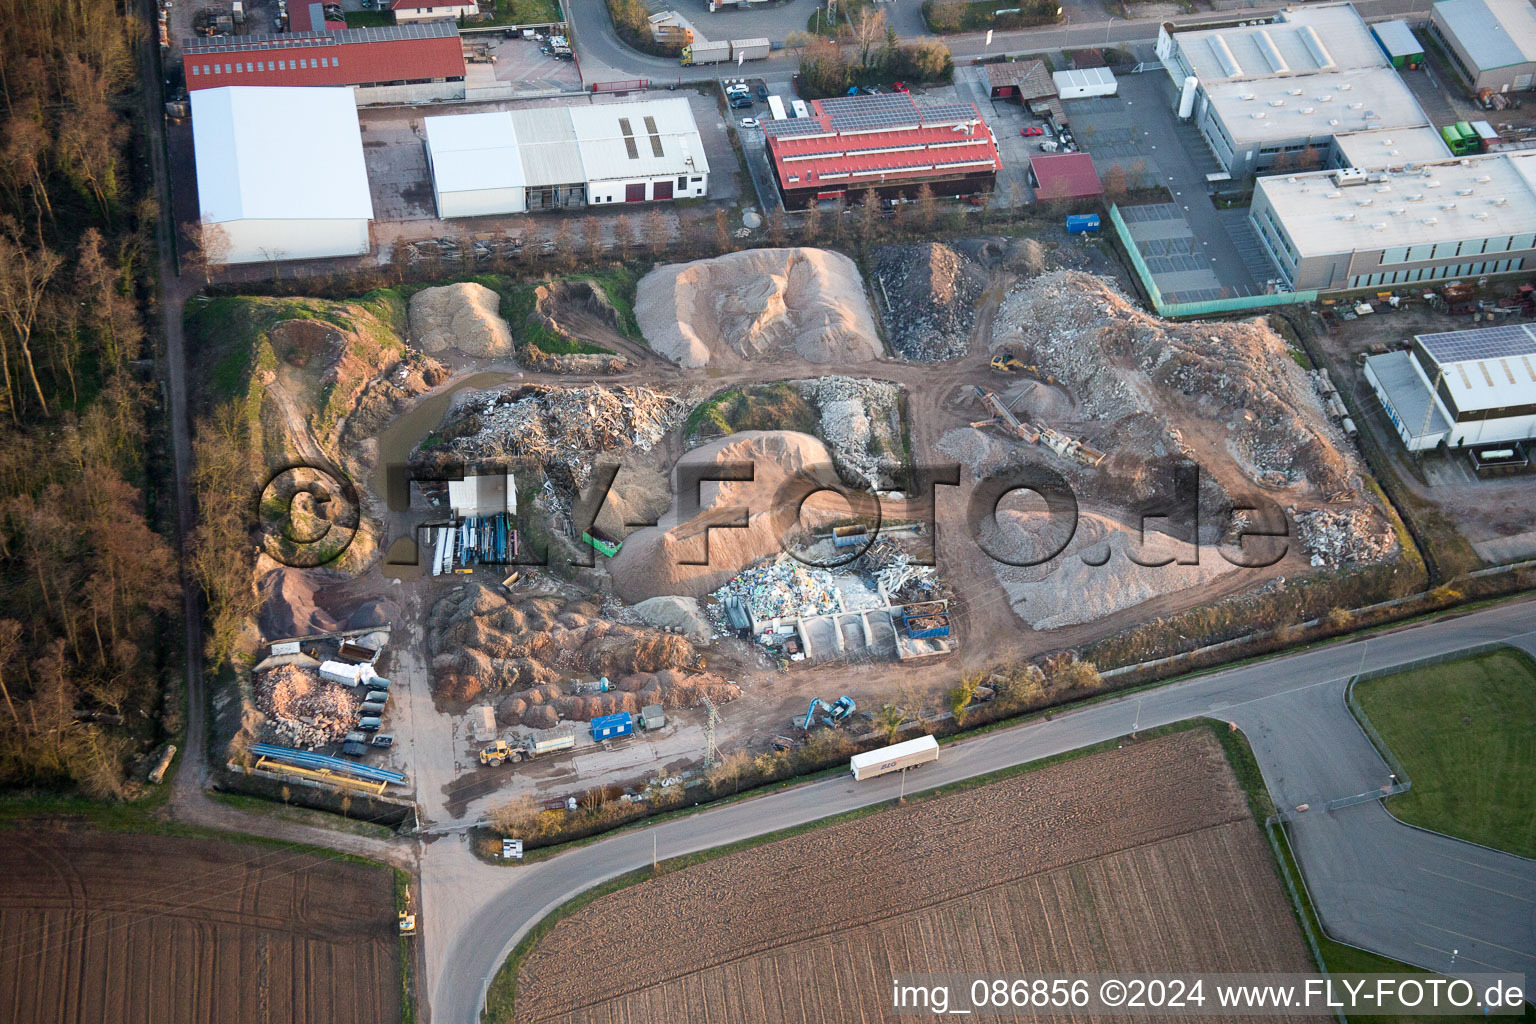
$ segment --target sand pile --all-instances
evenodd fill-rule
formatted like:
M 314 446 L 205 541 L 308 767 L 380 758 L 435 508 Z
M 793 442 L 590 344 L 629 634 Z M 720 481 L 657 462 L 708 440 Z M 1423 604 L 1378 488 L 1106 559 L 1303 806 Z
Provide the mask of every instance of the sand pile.
M 470 281 L 425 289 L 412 296 L 409 303 L 409 327 L 416 344 L 424 352 L 433 353 L 452 348 L 471 356 L 489 358 L 509 355 L 514 349 L 510 328 L 499 314 L 500 297 L 487 287 Z
M 926 362 L 950 359 L 965 355 L 976 316 L 976 305 L 985 286 L 986 274 L 975 261 L 945 244 L 933 243 L 885 246 L 874 252 L 874 275 L 880 283 L 877 293 L 884 305 L 886 330 L 894 352 L 906 360 Z
M 257 708 L 267 717 L 265 735 L 268 740 L 288 746 L 310 748 L 339 741 L 355 726 L 359 702 L 350 688 L 322 680 L 312 671 L 295 666 L 281 666 L 256 677 L 254 685 Z
M 755 467 L 753 481 L 704 483 L 697 513 L 680 522 L 685 502 L 680 497 L 656 525 L 631 533 L 618 555 L 607 563 L 616 594 L 630 604 L 665 595 L 704 597 L 746 566 L 783 550 L 781 541 L 797 533 L 796 510 L 802 490 L 791 493 L 783 489 L 790 478 L 835 485 L 838 479 L 826 446 L 811 435 L 785 431 L 769 432 L 748 431 L 722 438 L 686 453 L 677 466 L 745 464 Z M 846 506 L 835 505 L 836 497 L 822 495 L 808 503 L 802 521 L 807 529 L 824 517 L 846 516 Z M 744 522 L 744 528 L 718 528 L 708 532 L 707 555 L 705 527 Z
M 879 357 L 881 349 L 874 321 L 857 267 L 847 256 L 815 248 L 748 250 L 682 264 L 667 264 L 655 269 L 639 282 L 635 305 L 636 321 L 652 349 L 685 368 L 753 363 L 772 353 L 791 353 L 812 363 L 862 363 Z
M 1012 350 L 1017 357 L 1058 378 L 1077 400 L 1079 414 L 1100 423 L 1088 436 L 1110 452 L 1133 445 L 1154 454 L 1182 451 L 1183 439 L 1167 420 L 1168 410 L 1179 410 L 1226 430 L 1229 450 L 1251 476 L 1279 473 L 1291 484 L 1307 483 L 1330 496 L 1348 493 L 1355 462 L 1341 450 L 1342 439 L 1329 421 L 1305 372 L 1294 361 L 1285 340 L 1261 318 L 1240 322 L 1168 322 L 1136 308 L 1106 280 L 1074 271 L 1061 271 L 1035 278 L 1011 292 L 996 317 L 993 348 Z
M 1054 629 L 1097 620 L 1160 596 L 1210 584 L 1238 570 L 1212 545 L 1200 545 L 1197 565 L 1179 565 L 1177 559 L 1190 556 L 1192 547 L 1150 530 L 1143 545 L 1136 531 L 1108 517 L 1082 511 L 1075 534 L 1060 555 L 1040 566 L 1021 567 L 993 561 L 994 571 L 1016 613 L 1035 629 Z M 1037 559 L 1048 555 L 1062 540 L 1060 529 L 1045 513 L 1000 510 L 996 521 L 983 527 L 981 536 L 988 549 L 1006 551 L 1013 560 Z M 1160 566 L 1140 565 L 1129 558 L 1130 551 L 1150 563 L 1172 555 L 1177 561 Z

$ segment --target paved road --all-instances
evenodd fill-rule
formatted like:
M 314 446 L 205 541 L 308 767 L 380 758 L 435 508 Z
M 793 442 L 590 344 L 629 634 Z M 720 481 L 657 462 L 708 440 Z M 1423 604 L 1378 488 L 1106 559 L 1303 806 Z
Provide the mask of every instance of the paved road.
M 1529 600 L 1212 674 L 1107 702 L 1045 721 L 946 746 L 942 759 L 907 780 L 912 788 L 926 788 L 1082 747 L 1133 731 L 1205 715 L 1237 722 L 1251 738 L 1268 784 L 1281 806 L 1312 805 L 1296 825 L 1298 853 L 1325 924 L 1335 936 L 1424 967 L 1446 969 L 1448 950 L 1461 950 L 1457 962 L 1536 974 L 1536 863 L 1425 833 L 1398 823 L 1375 803 L 1331 813 L 1320 809 L 1328 800 L 1361 792 L 1385 782 L 1387 771 L 1341 701 L 1344 680 L 1362 669 L 1387 667 L 1500 639 L 1536 647 L 1536 603 Z M 860 785 L 840 776 L 630 832 L 522 868 L 494 868 L 474 861 L 461 839 L 443 836 L 424 849 L 422 873 L 430 993 L 434 1020 L 462 1024 L 477 1022 L 487 981 L 528 928 L 550 910 L 591 885 L 649 863 L 654 849 L 664 859 L 896 797 L 898 779 L 885 778 Z
M 990 55 L 1027 53 L 1156 41 L 1160 23 L 1204 23 L 1220 17 L 1245 18 L 1271 15 L 1286 5 L 1275 4 L 1230 11 L 1217 15 L 1207 12 L 1173 17 L 1136 20 L 1113 19 L 996 33 L 988 46 L 984 33 L 970 33 L 946 37 L 957 63 Z M 657 82 L 712 80 L 735 71 L 735 65 L 681 67 L 676 60 L 640 54 L 615 37 L 605 0 L 565 0 L 575 35 L 575 44 L 584 84 L 641 77 Z M 1427 0 L 1356 0 L 1355 6 L 1367 20 L 1414 16 L 1428 18 Z M 795 57 L 781 51 L 771 59 L 751 63 L 752 74 L 788 73 L 795 65 Z

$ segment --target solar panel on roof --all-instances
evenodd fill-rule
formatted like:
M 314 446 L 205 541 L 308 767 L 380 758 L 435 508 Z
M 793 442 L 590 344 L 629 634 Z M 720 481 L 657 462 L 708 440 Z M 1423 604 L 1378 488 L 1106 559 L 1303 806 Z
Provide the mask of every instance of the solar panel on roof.
M 1536 329 L 1524 324 L 1513 324 L 1479 329 L 1423 335 L 1416 337 L 1426 352 L 1441 364 L 1536 354 Z

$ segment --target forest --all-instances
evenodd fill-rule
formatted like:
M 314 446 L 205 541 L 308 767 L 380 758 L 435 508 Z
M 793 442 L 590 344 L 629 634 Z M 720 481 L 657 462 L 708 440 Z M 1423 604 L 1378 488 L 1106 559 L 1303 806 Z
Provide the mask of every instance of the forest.
M 150 417 L 157 395 L 144 324 L 155 284 L 157 207 L 147 178 L 135 49 L 145 27 L 131 9 L 107 0 L 0 0 L 0 232 L 0 551 L 4 554 L 0 615 L 0 789 L 113 798 L 131 795 L 133 761 L 164 739 L 168 715 L 164 684 L 175 645 L 179 584 L 174 546 L 161 534 L 173 520 L 174 501 L 153 481 Z

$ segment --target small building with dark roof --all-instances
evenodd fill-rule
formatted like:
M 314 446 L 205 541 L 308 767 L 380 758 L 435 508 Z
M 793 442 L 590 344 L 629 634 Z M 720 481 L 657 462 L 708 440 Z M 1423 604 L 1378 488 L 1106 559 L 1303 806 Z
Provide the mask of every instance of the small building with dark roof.
M 1101 197 L 1104 191 L 1091 157 L 1084 152 L 1032 156 L 1030 160 L 1030 179 L 1040 201 L 1053 201 L 1087 199 Z

